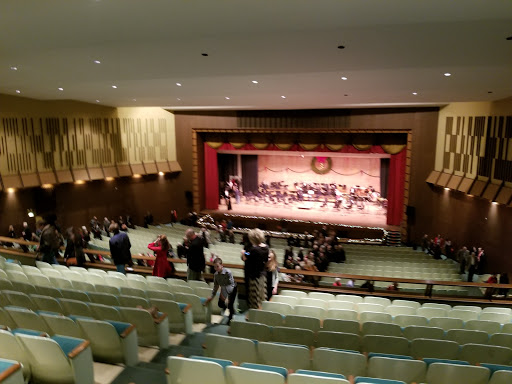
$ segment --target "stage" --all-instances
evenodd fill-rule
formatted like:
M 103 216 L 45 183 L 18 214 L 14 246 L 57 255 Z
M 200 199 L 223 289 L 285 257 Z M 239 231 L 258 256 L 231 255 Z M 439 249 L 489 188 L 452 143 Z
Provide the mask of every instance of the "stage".
M 277 231 L 284 229 L 290 232 L 298 233 L 320 229 L 324 222 L 342 233 L 342 237 L 353 239 L 379 239 L 383 237 L 386 231 L 400 231 L 400 227 L 386 225 L 386 210 L 380 207 L 369 205 L 362 210 L 356 209 L 333 208 L 333 204 L 329 203 L 326 207 L 322 207 L 322 202 L 316 202 L 288 205 L 267 203 L 250 201 L 237 204 L 232 198 L 232 209 L 228 210 L 226 204 L 222 203 L 217 210 L 203 210 L 201 214 L 209 214 L 216 220 L 231 219 L 236 227 L 254 227 L 258 226 L 268 230 Z

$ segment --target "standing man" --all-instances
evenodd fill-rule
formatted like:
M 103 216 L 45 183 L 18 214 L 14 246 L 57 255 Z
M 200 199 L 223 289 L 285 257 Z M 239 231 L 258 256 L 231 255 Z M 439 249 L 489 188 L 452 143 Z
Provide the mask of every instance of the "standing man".
M 218 304 L 218 306 L 224 310 L 227 308 L 229 309 L 228 325 L 229 325 L 235 312 L 234 308 L 234 304 L 237 293 L 237 285 L 231 271 L 227 268 L 224 269 L 222 259 L 216 258 L 213 262 L 215 271 L 214 278 L 214 287 L 211 296 L 207 300 L 207 304 L 214 298 L 219 288 L 221 289 Z
M 124 232 L 120 232 L 119 226 L 116 222 L 110 225 L 110 232 L 113 232 L 113 236 L 109 239 L 109 244 L 111 255 L 115 265 L 118 272 L 125 274 L 125 265 L 131 262 L 131 252 L 130 254 L 131 244 L 128 235 Z
M 42 253 L 42 261 L 46 262 L 50 264 L 58 264 L 57 259 L 56 259 L 59 255 L 59 251 L 61 244 L 61 236 L 57 228 L 56 223 L 57 216 L 53 214 L 49 214 L 45 219 L 46 224 L 43 229 L 40 238 L 40 242 L 39 246 L 38 251 Z
M 187 262 L 188 269 L 187 272 L 187 280 L 202 280 L 202 273 L 205 269 L 206 264 L 203 247 L 204 242 L 202 238 L 197 236 L 195 232 L 192 228 L 188 228 L 185 234 L 186 240 L 185 246 L 186 250 Z

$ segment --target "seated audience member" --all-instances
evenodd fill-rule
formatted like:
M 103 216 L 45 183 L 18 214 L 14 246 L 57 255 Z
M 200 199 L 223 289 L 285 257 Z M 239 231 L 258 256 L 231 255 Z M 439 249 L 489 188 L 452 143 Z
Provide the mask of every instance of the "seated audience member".
M 484 282 L 486 283 L 493 284 L 497 284 L 498 282 L 497 274 L 495 273 L 494 273 Z M 495 293 L 495 288 L 491 287 L 487 287 L 485 292 L 484 295 L 484 297 L 489 298 Z
M 333 286 L 338 287 L 342 287 L 342 283 L 340 278 L 335 278 L 333 284 Z
M 218 306 L 224 310 L 229 308 L 228 325 L 229 325 L 235 313 L 234 306 L 235 300 L 237 293 L 237 286 L 232 273 L 229 269 L 224 267 L 223 264 L 222 259 L 218 258 L 213 261 L 215 272 L 213 281 L 214 285 L 211 296 L 207 300 L 208 303 L 215 297 L 218 290 L 220 287 L 220 294 L 218 302 Z
M 366 281 L 366 282 L 361 285 L 362 290 L 363 289 L 367 289 L 369 292 L 373 292 L 374 290 L 374 285 L 373 281 L 369 280 Z
M 354 281 L 351 279 L 349 279 L 346 284 L 346 287 L 353 288 L 354 286 Z
M 96 216 L 95 216 L 91 219 L 90 224 L 91 231 L 95 239 L 97 239 L 101 240 L 102 238 L 101 233 L 101 229 L 98 221 Z
M 386 290 L 393 291 L 397 291 L 399 290 L 398 283 L 399 282 L 394 282 L 386 288 L 388 289 Z
M 7 237 L 15 239 L 16 237 L 17 239 L 16 233 L 15 233 L 13 225 L 9 225 L 8 230 Z M 8 243 L 3 244 L 8 247 L 13 247 L 13 243 L 8 242 Z
M 500 274 L 499 283 L 500 284 L 509 284 L 509 278 L 507 273 L 505 272 Z M 508 291 L 508 289 L 506 288 L 500 288 L 499 291 L 500 295 L 507 297 Z

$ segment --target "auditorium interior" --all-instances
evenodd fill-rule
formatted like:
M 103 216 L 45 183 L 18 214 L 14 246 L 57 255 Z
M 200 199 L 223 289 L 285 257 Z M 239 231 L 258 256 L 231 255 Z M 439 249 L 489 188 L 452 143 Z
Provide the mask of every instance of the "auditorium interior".
M 56 0 L 49 2 L 4 0 L 0 6 L 0 383 L 154 384 L 252 384 L 267 380 L 270 384 L 427 383 L 512 384 L 512 302 L 508 277 L 512 272 L 512 78 L 512 3 L 498 0 L 433 1 L 369 0 L 192 1 Z M 252 279 L 245 263 L 253 228 L 262 230 L 278 264 L 278 287 L 254 308 Z M 190 227 L 203 239 L 206 266 L 201 280 L 187 280 L 186 233 Z M 55 264 L 46 262 L 38 235 L 52 216 L 63 235 Z M 131 261 L 120 269 L 110 251 L 110 222 L 125 229 L 131 244 Z M 234 300 L 212 296 L 216 256 L 231 272 L 238 291 Z M 164 234 L 174 251 L 162 260 L 173 268 L 172 274 L 158 276 L 155 255 L 147 248 Z M 92 235 L 84 244 L 85 263 L 63 258 L 73 235 Z M 233 321 L 222 307 L 234 304 Z

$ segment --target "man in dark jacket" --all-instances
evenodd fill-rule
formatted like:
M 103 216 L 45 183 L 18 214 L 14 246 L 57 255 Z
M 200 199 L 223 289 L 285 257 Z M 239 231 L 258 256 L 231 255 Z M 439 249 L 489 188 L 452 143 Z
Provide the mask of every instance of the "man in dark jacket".
M 109 243 L 111 255 L 115 265 L 118 272 L 125 273 L 125 266 L 127 263 L 131 263 L 131 252 L 130 254 L 131 244 L 128 235 L 124 232 L 120 232 L 119 226 L 116 222 L 110 226 L 110 232 L 113 232 L 113 236 L 110 238 Z
M 205 258 L 204 256 L 203 239 L 197 235 L 193 229 L 189 228 L 186 232 L 186 243 L 184 244 L 187 250 L 186 252 L 187 258 L 187 264 L 188 268 L 187 273 L 187 280 L 202 280 L 202 272 L 204 271 L 206 264 Z

